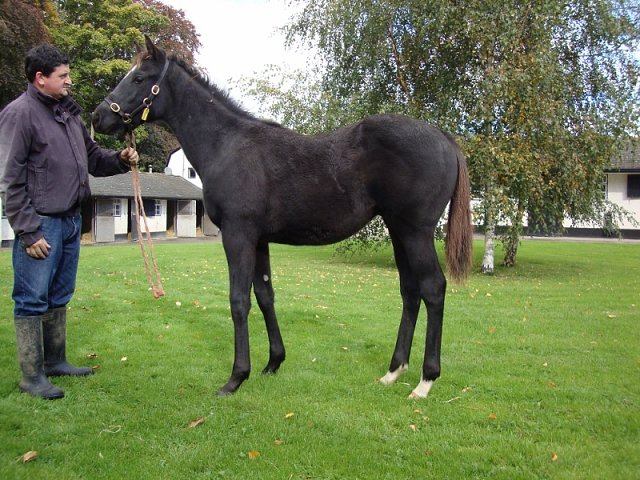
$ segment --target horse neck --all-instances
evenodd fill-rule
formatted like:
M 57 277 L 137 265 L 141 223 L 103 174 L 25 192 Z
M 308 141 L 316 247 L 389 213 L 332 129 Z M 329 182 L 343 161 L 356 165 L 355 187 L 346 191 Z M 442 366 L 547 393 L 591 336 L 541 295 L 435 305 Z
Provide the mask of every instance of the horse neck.
M 221 93 L 209 90 L 185 71 L 179 65 L 175 65 L 171 76 L 167 75 L 167 97 L 171 99 L 162 120 L 167 123 L 176 136 L 193 167 L 198 171 L 204 159 L 202 154 L 204 150 L 197 147 L 206 140 L 206 157 L 211 158 L 222 145 L 230 132 L 236 132 L 246 127 L 249 117 L 245 118 L 231 107 Z

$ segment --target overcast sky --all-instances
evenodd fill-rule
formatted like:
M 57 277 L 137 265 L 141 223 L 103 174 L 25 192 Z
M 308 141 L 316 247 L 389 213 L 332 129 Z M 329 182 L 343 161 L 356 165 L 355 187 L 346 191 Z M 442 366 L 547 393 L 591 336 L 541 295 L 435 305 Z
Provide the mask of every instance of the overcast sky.
M 244 98 L 233 82 L 243 76 L 257 76 L 270 64 L 275 64 L 287 69 L 305 68 L 306 64 L 306 55 L 295 50 L 287 50 L 284 46 L 284 35 L 277 30 L 286 23 L 296 11 L 286 5 L 286 0 L 160 0 L 164 3 L 185 12 L 185 17 L 194 25 L 202 43 L 197 59 L 199 65 L 207 70 L 210 79 L 218 86 L 230 92 L 231 96 L 246 108 L 256 113 L 256 107 L 251 102 L 251 98 Z

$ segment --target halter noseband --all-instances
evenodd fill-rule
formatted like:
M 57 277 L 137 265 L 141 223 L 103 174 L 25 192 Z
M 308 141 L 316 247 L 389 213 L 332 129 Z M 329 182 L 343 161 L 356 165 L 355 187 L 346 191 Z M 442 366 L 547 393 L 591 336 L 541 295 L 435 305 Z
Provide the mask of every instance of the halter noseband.
M 141 104 L 130 113 L 122 112 L 120 105 L 116 102 L 112 101 L 111 94 L 107 96 L 104 100 L 110 107 L 111 111 L 119 115 L 127 126 L 131 123 L 134 116 L 142 110 L 141 120 L 146 122 L 153 101 L 160 91 L 160 85 L 165 76 L 169 66 L 169 60 L 166 58 L 163 69 L 156 83 L 152 86 L 150 95 L 142 100 Z

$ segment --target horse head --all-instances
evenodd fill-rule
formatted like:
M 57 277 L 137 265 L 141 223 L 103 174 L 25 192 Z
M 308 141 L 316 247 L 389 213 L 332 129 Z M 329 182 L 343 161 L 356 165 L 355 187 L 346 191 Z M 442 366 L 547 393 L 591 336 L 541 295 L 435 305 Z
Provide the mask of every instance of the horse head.
M 116 87 L 101 103 L 92 114 L 92 123 L 96 131 L 107 134 L 116 134 L 131 131 L 144 122 L 149 122 L 158 119 L 162 104 L 161 90 L 163 81 L 169 66 L 169 61 L 165 52 L 159 48 L 145 35 L 146 50 L 139 50 L 135 63 L 127 74 Z

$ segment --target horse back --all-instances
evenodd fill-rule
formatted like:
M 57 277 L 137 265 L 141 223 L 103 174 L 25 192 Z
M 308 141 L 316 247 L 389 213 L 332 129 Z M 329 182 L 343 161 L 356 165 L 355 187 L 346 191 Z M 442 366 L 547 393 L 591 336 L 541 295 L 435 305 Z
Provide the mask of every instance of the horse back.
M 220 176 L 229 179 L 218 186 L 221 203 L 227 201 L 227 211 L 232 208 L 240 209 L 234 215 L 254 216 L 264 238 L 269 241 L 296 244 L 323 244 L 336 242 L 355 233 L 378 214 L 384 216 L 403 215 L 418 226 L 435 226 L 452 194 L 457 176 L 456 151 L 450 139 L 439 130 L 421 121 L 398 115 L 378 115 L 328 134 L 313 136 L 300 135 L 289 130 L 267 125 L 246 136 L 233 149 L 235 158 L 227 161 L 228 171 Z

